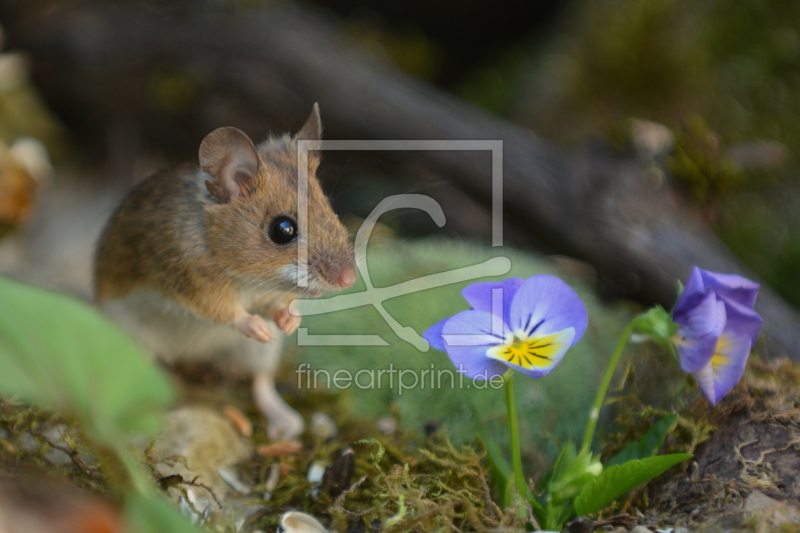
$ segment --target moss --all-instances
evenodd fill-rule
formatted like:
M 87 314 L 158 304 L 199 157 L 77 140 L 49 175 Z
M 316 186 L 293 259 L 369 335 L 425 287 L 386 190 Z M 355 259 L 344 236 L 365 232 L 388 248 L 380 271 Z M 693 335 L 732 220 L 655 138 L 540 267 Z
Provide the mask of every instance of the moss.
M 674 152 L 670 157 L 668 163 L 672 177 L 683 187 L 689 197 L 697 204 L 707 204 L 733 192 L 741 185 L 744 178 L 744 172 L 727 153 L 718 136 L 710 130 L 701 118 L 695 117 L 678 130 Z
M 22 404 L 7 398 L 0 398 L 0 462 L 3 466 L 2 471 L 6 473 L 37 471 L 55 478 L 67 479 L 77 487 L 105 495 L 110 495 L 114 492 L 100 466 L 97 451 L 86 444 L 86 440 L 80 433 L 75 423 L 37 408 Z M 48 430 L 57 426 L 64 428 L 61 439 L 51 439 L 46 434 Z M 53 449 L 63 453 L 69 458 L 68 462 L 53 460 Z

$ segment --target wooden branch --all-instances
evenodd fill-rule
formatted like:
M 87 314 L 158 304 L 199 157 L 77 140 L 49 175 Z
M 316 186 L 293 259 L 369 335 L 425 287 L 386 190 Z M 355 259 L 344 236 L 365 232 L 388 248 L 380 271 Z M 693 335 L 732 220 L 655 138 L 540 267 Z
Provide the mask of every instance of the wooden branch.
M 566 154 L 531 133 L 409 77 L 364 52 L 345 36 L 333 19 L 288 1 L 257 9 L 215 13 L 187 8 L 185 13 L 159 13 L 148 3 L 101 2 L 21 15 L 25 2 L 6 2 L 7 17 L 12 43 L 30 53 L 38 82 L 49 101 L 83 140 L 119 139 L 115 132 L 135 132 L 123 138 L 140 139 L 145 146 L 193 157 L 200 139 L 214 127 L 233 124 L 257 136 L 273 128 L 287 130 L 299 127 L 314 101 L 319 101 L 328 139 L 500 139 L 504 141 L 503 172 L 505 221 L 531 242 L 543 242 L 554 250 L 586 260 L 596 267 L 608 293 L 671 306 L 676 294 L 676 279 L 686 279 L 692 265 L 754 277 L 666 185 L 652 181 L 634 159 L 593 152 Z M 486 153 L 410 152 L 389 155 L 403 165 L 424 168 L 424 175 L 443 177 L 486 209 L 490 208 L 491 186 Z M 769 288 L 764 286 L 757 305 L 772 343 L 767 351 L 800 359 L 800 316 Z M 462 223 L 457 229 L 469 237 L 479 233 Z

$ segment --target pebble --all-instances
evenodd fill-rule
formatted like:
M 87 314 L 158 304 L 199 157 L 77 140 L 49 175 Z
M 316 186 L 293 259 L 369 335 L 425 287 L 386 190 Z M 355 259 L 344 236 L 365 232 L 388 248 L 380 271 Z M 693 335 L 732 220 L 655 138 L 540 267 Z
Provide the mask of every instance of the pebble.
M 311 434 L 321 439 L 325 440 L 336 437 L 338 434 L 338 428 L 334 420 L 330 416 L 323 412 L 315 412 L 312 416 L 310 422 L 310 430 Z
M 565 525 L 564 530 L 570 533 L 591 533 L 594 529 L 595 525 L 594 521 L 586 517 L 578 517 Z
M 316 461 L 311 464 L 307 473 L 307 479 L 311 484 L 316 484 L 321 482 L 324 476 L 327 466 L 323 463 L 319 461 Z
M 237 494 L 220 473 L 251 456 L 252 447 L 241 438 L 230 422 L 216 410 L 205 407 L 189 405 L 167 412 L 165 428 L 152 445 L 151 454 L 157 473 L 163 477 L 178 476 L 184 480 L 204 485 L 209 488 L 184 484 L 179 488 L 185 490 L 189 500 L 185 500 L 181 491 L 175 487 L 168 489 L 169 494 L 180 503 L 181 508 L 193 521 L 200 523 L 222 511 L 208 489 L 223 506 L 228 498 Z M 191 511 L 190 502 L 198 512 Z M 238 489 L 244 489 L 243 483 Z
M 282 515 L 280 519 L 280 524 L 284 533 L 328 533 L 328 530 L 314 517 L 308 514 L 294 511 L 290 511 Z
M 376 425 L 379 432 L 385 435 L 393 435 L 397 430 L 397 423 L 393 417 L 385 416 L 380 418 L 376 421 Z
M 754 490 L 746 499 L 744 505 L 744 511 L 754 518 L 760 523 L 766 523 L 776 526 L 784 526 L 788 528 L 789 524 L 800 525 L 800 509 L 794 505 L 786 501 L 780 501 L 770 497 L 758 490 Z

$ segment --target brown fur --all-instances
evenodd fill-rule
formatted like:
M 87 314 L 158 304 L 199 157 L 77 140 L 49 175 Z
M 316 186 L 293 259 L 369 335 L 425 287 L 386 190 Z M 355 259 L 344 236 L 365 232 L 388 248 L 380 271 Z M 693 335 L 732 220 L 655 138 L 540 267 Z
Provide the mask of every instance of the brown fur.
M 251 180 L 242 183 L 237 197 L 227 196 L 218 176 L 211 176 L 188 164 L 152 175 L 136 187 L 121 204 L 108 223 L 100 239 L 95 262 L 95 293 L 99 303 L 123 297 L 136 289 L 156 291 L 203 319 L 229 325 L 243 311 L 243 294 L 254 291 L 259 294 L 244 305 L 249 307 L 279 300 L 289 291 L 298 290 L 294 285 L 276 277 L 280 269 L 297 262 L 298 239 L 283 245 L 276 244 L 268 236 L 269 223 L 277 216 L 285 215 L 297 220 L 297 139 L 285 136 L 269 140 L 257 148 L 257 167 Z M 353 250 L 348 234 L 330 206 L 315 175 L 319 160 L 318 152 L 310 152 L 308 193 L 309 227 L 298 226 L 299 237 L 308 239 L 309 277 L 319 289 L 338 290 L 338 276 L 345 269 L 354 267 Z M 310 129 L 319 131 L 317 110 L 297 136 L 306 139 Z

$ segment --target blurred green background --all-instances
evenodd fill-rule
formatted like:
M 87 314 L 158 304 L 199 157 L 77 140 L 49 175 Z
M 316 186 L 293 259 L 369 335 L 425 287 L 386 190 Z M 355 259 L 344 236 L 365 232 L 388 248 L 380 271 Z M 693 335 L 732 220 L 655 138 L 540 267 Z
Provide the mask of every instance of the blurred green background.
M 800 148 L 800 3 L 789 0 L 654 0 L 643 2 L 634 0 L 495 2 L 475 0 L 453 4 L 441 2 L 363 2 L 343 0 L 317 0 L 345 20 L 350 32 L 368 47 L 411 74 L 431 82 L 563 146 L 574 147 L 597 141 L 624 144 L 632 136 L 631 120 L 651 121 L 668 127 L 674 139 L 674 148 L 666 155 L 668 167 L 681 190 L 725 242 L 743 261 L 797 308 L 800 303 L 800 182 L 795 154 Z
M 800 183 L 795 153 L 800 149 L 800 4 L 791 0 L 649 0 L 559 0 L 466 0 L 457 4 L 419 0 L 399 1 L 315 0 L 316 6 L 330 12 L 364 47 L 416 77 L 431 83 L 571 149 L 597 141 L 625 146 L 635 134 L 636 125 L 646 120 L 665 126 L 670 134 L 669 150 L 662 154 L 675 182 L 712 227 L 743 261 L 796 307 L 800 305 Z M 24 60 L 5 54 L 0 61 L 0 137 L 9 146 L 21 135 L 31 135 L 43 141 L 55 158 L 74 155 L 65 144 L 60 122 L 75 123 L 76 117 L 61 108 L 55 117 L 46 118 L 46 103 L 36 101 L 37 88 L 25 75 Z M 156 68 L 148 82 L 148 97 L 171 109 L 194 98 L 192 84 Z M 261 0 L 200 1 L 195 3 L 155 1 L 146 3 L 179 19 L 183 10 L 212 6 L 216 9 L 241 10 L 276 2 Z M 76 8 L 91 2 L 59 2 L 36 0 L 40 12 L 54 6 Z M 2 0 L 0 14 L 19 10 L 20 0 Z

